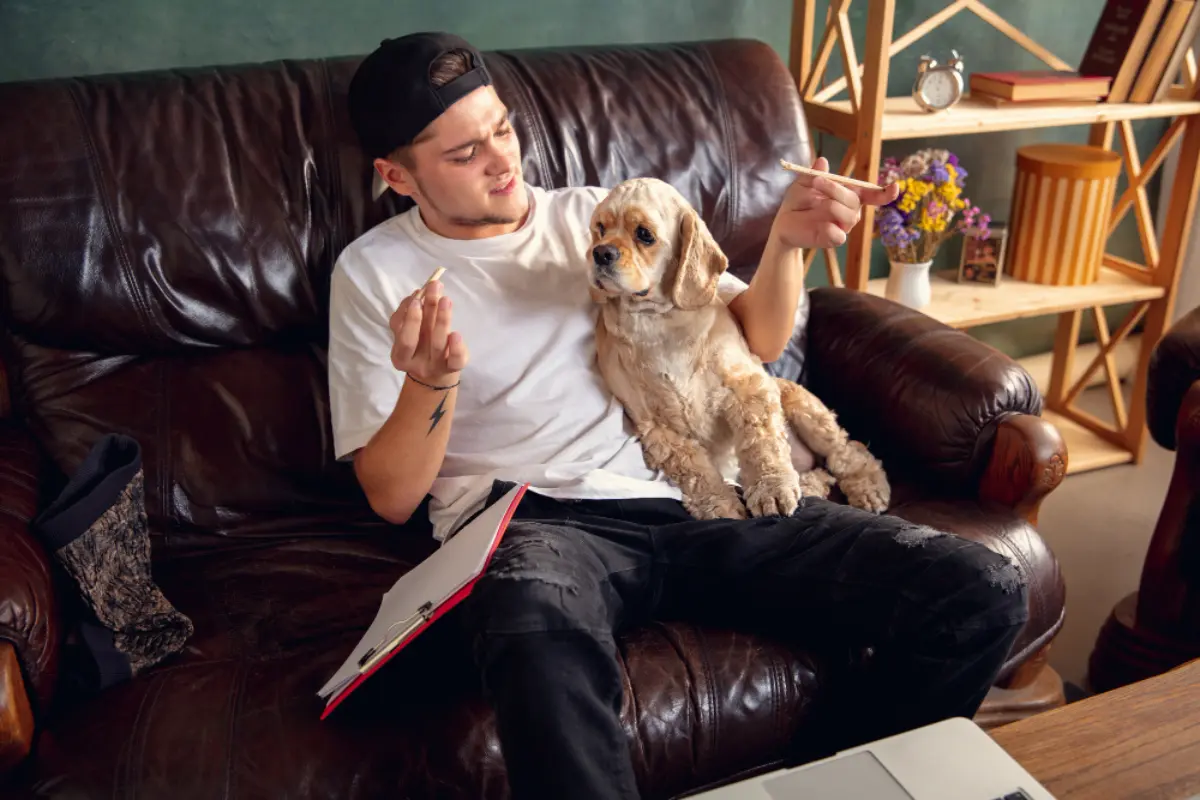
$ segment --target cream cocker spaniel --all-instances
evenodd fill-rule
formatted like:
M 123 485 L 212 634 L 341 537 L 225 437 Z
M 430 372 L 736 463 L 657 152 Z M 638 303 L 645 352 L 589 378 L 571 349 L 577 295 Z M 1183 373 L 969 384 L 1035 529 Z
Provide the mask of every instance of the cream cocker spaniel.
M 770 376 L 748 346 L 735 318 L 717 294 L 718 279 L 729 263 L 700 216 L 673 186 L 657 179 L 637 178 L 616 185 L 592 214 L 588 273 L 592 298 L 601 305 L 596 331 L 598 364 L 603 377 L 637 428 L 648 466 L 661 471 L 680 488 L 688 512 L 701 519 L 792 514 L 803 494 L 825 498 L 836 481 L 851 505 L 881 513 L 890 503 L 890 488 L 882 465 L 861 443 L 850 440 L 831 410 L 801 385 Z M 793 464 L 787 426 L 825 466 L 799 473 Z M 735 457 L 744 504 L 719 467 Z

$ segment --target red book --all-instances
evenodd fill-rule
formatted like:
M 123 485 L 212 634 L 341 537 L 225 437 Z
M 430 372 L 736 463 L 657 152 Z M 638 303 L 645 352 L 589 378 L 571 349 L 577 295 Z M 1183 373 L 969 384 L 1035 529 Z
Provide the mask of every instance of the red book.
M 1011 101 L 1040 100 L 1096 100 L 1102 98 L 1108 93 L 1112 79 L 1104 76 L 1086 76 L 1077 72 L 1054 70 L 1026 70 L 999 72 L 974 72 L 969 75 L 969 85 L 972 94 L 983 94 Z
M 451 536 L 432 554 L 402 577 L 383 597 L 375 619 L 349 657 L 317 694 L 327 702 L 320 719 L 324 719 L 347 697 L 432 624 L 469 595 L 489 564 L 518 505 L 528 487 L 524 484 L 515 487 Z

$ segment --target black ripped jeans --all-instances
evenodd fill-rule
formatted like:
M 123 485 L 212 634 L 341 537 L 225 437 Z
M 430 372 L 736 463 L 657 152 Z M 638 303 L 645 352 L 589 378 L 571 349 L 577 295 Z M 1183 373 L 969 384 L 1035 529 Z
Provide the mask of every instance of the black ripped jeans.
M 791 518 L 696 521 L 677 502 L 661 500 L 560 501 L 527 492 L 488 570 L 460 610 L 488 698 L 495 710 L 502 749 L 515 798 L 632 798 L 638 796 L 627 737 L 618 721 L 623 687 L 613 634 L 647 619 L 679 619 L 732 626 L 751 622 L 774 635 L 874 649 L 867 676 L 832 717 L 846 724 L 837 745 L 848 746 L 956 715 L 971 716 L 982 702 L 1028 614 L 1026 584 L 1012 563 L 984 546 L 889 516 L 878 516 L 827 501 L 806 498 Z M 510 488 L 498 483 L 493 498 Z

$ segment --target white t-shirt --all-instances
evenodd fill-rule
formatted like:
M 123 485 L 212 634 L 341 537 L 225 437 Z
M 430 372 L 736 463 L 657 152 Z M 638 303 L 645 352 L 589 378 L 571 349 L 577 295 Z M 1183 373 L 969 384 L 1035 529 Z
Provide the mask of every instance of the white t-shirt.
M 439 265 L 447 269 L 441 280 L 454 304 L 453 328 L 462 334 L 471 354 L 461 377 L 444 463 L 431 489 L 430 517 L 436 538 L 442 539 L 482 505 L 495 479 L 529 483 L 531 491 L 562 498 L 681 497 L 664 476 L 646 467 L 641 447 L 622 408 L 608 390 L 596 366 L 594 332 L 597 310 L 588 293 L 587 262 L 591 213 L 607 191 L 599 188 L 542 189 L 528 185 L 531 210 L 524 224 L 513 233 L 477 240 L 449 239 L 429 230 L 416 207 L 375 227 L 350 244 L 339 256 L 332 275 L 328 372 L 335 455 L 342 460 L 366 444 L 391 413 L 405 378 L 390 362 L 392 338 L 388 320 L 402 299 L 419 287 Z M 747 285 L 727 272 L 721 280 L 721 296 L 726 302 Z

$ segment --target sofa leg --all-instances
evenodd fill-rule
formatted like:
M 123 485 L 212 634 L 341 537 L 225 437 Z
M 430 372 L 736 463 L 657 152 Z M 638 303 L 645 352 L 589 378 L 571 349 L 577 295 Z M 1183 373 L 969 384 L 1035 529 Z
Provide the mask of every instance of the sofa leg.
M 1004 689 L 1016 690 L 1028 687 L 1041 677 L 1044 669 L 1048 663 L 1048 657 L 1051 644 L 1050 642 L 1031 655 L 1009 675 L 1004 679 L 997 681 L 997 685 Z
M 31 750 L 34 730 L 33 716 L 25 688 L 15 650 L 11 642 L 0 641 L 0 777 L 11 770 L 27 757 Z
M 1065 705 L 1065 698 L 1062 679 L 1050 665 L 1041 660 L 1039 669 L 1023 676 L 1022 685 L 993 686 L 974 718 L 975 722 L 985 729 L 989 729 L 1020 720 Z
M 1164 673 L 1180 665 L 1200 657 L 1200 636 L 1174 636 L 1156 631 L 1147 626 L 1137 624 L 1137 609 L 1138 593 L 1134 592 L 1118 602 L 1100 631 L 1089 659 L 1088 688 L 1095 692 L 1104 692 Z

